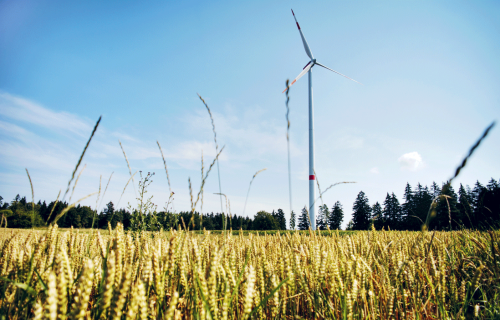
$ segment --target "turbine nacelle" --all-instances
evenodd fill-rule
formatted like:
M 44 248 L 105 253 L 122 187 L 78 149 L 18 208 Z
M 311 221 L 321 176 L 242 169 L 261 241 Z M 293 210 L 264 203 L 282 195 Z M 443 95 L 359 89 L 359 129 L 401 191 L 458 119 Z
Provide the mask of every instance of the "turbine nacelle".
M 297 26 L 303 42 L 304 48 L 307 54 L 311 60 L 310 61 L 303 69 L 303 70 L 290 84 L 282 93 L 283 93 L 290 88 L 293 84 L 310 70 L 314 65 L 318 65 L 322 67 L 340 75 L 344 77 L 360 84 L 359 82 L 345 75 L 338 72 L 319 63 L 316 60 L 313 56 L 311 51 L 305 38 L 298 22 L 292 9 L 292 13 L 296 22 Z

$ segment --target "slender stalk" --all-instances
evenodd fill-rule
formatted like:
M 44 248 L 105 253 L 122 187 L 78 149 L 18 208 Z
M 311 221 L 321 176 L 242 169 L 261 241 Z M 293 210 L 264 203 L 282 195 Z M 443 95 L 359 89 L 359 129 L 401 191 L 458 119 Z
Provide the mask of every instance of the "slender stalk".
M 63 201 L 69 191 L 71 183 L 72 182 L 79 167 L 83 158 L 96 131 L 99 125 L 102 118 L 102 116 L 100 116 L 94 127 L 89 139 L 86 144 L 80 157 L 72 173 L 72 175 L 68 183 L 66 191 L 63 197 Z
M 34 191 L 32 181 L 29 172 L 27 168 L 24 169 L 26 170 L 29 180 L 31 189 L 32 199 L 32 222 L 31 220 L 32 227 L 33 229 L 34 223 L 34 216 L 35 212 L 34 199 Z
M 199 97 L 205 106 L 209 114 L 211 120 L 214 136 L 214 140 L 216 148 L 216 154 L 218 154 L 218 145 L 216 137 L 216 133 L 215 126 L 213 118 L 211 111 L 209 107 L 203 98 L 198 94 Z M 220 199 L 221 209 L 223 220 L 223 229 L 225 233 L 226 227 L 225 215 L 224 213 L 223 206 L 222 197 L 220 194 Z M 218 175 L 219 191 L 222 195 L 221 186 L 220 173 L 219 162 L 217 158 L 217 171 Z
M 252 183 L 255 178 L 259 173 L 264 171 L 268 169 L 267 168 L 263 168 L 255 173 L 252 178 L 250 182 L 249 187 L 248 189 L 246 198 L 243 211 L 243 216 L 245 215 L 245 211 L 250 190 Z

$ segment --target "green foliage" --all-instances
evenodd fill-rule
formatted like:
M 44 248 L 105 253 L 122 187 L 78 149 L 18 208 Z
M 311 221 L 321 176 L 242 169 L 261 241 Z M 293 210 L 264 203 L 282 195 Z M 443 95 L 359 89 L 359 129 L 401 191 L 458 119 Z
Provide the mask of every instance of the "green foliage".
M 296 224 L 296 215 L 294 211 L 292 209 L 290 217 L 290 228 L 291 230 L 295 230 Z
M 366 221 L 368 230 L 372 221 L 376 229 L 407 230 L 420 230 L 429 210 L 433 195 L 437 194 L 436 217 L 430 224 L 431 229 L 450 230 L 450 216 L 452 229 L 468 228 L 481 230 L 500 227 L 500 183 L 492 178 L 486 186 L 477 182 L 472 190 L 469 186 L 460 185 L 457 196 L 452 188 L 443 190 L 435 183 L 429 188 L 418 183 L 414 189 L 408 183 L 405 188 L 404 202 L 401 206 L 394 193 L 388 194 L 382 206 L 377 203 L 370 207 L 370 215 Z M 147 181 L 144 177 L 140 185 L 144 185 L 142 207 L 138 197 L 139 208 L 117 209 L 113 202 L 109 202 L 100 213 L 96 212 L 94 227 L 107 229 L 109 220 L 113 228 L 120 222 L 126 230 L 137 230 L 142 223 L 146 230 L 176 229 L 185 225 L 191 230 L 223 230 L 223 219 L 221 213 L 178 212 L 172 212 L 169 199 L 169 209 L 157 213 L 151 197 L 147 197 L 147 187 L 152 180 Z M 34 205 L 18 194 L 12 202 L 3 202 L 3 197 L 0 197 L 0 210 L 8 210 L 3 212 L 9 227 L 28 228 L 47 225 L 67 207 L 69 203 L 58 201 L 48 203 L 40 201 Z M 77 205 L 66 212 L 58 221 L 58 225 L 63 228 L 91 228 L 94 217 L 94 210 L 88 206 Z M 326 228 L 321 221 L 326 217 L 327 226 L 332 230 L 340 229 L 344 216 L 342 205 L 337 201 L 328 213 L 323 206 L 319 209 L 317 223 L 318 229 Z M 233 215 L 228 219 L 229 227 L 235 230 L 262 230 L 259 221 L 256 225 L 251 217 Z M 306 207 L 299 218 L 293 211 L 290 218 L 290 229 L 295 230 L 296 227 L 303 230 L 309 230 L 309 220 Z M 285 230 L 286 220 L 282 209 L 278 209 L 271 214 L 276 223 L 275 230 Z M 357 230 L 353 220 L 350 229 Z M 34 226 L 31 220 L 31 216 L 34 211 Z M 52 218 L 48 219 L 52 210 Z M 264 227 L 269 231 L 269 226 Z M 2 221 L 2 227 L 6 226 Z
M 341 204 L 338 200 L 332 208 L 331 212 L 329 216 L 328 223 L 330 230 L 334 230 L 341 229 L 341 225 L 344 218 L 344 216 L 343 209 Z
M 142 172 L 140 170 L 139 192 L 139 196 L 135 199 L 137 199 L 137 208 L 133 210 L 129 202 L 128 208 L 132 213 L 130 229 L 134 231 L 155 231 L 160 230 L 161 226 L 156 216 L 157 212 L 157 207 L 152 201 L 153 195 L 147 198 L 147 189 L 149 185 L 153 182 L 152 177 L 154 176 L 154 172 L 152 173 L 148 172 L 146 176 L 143 177 Z
M 0 217 L 3 215 L 7 220 L 8 227 L 13 228 L 28 228 L 40 226 L 44 225 L 44 221 L 39 213 L 41 207 L 38 205 L 33 206 L 33 203 L 29 203 L 26 201 L 26 197 L 21 198 L 18 194 L 14 200 L 8 208 L 0 211 Z
M 347 225 L 346 227 L 346 231 L 352 231 L 356 230 L 354 228 L 354 224 L 352 220 L 350 220 Z
M 278 209 L 275 213 L 273 209 L 273 213 L 272 215 L 278 224 L 279 230 L 286 230 L 286 220 L 285 215 L 282 209 Z
M 323 206 L 319 206 L 318 213 L 316 220 L 316 226 L 318 230 L 325 230 L 327 229 L 328 221 L 330 214 L 329 210 L 326 204 L 321 205 Z
M 304 207 L 301 212 L 299 219 L 298 229 L 301 230 L 308 230 L 310 225 L 309 224 L 309 218 L 307 209 Z
M 389 228 L 392 230 L 396 230 L 400 228 L 402 224 L 401 225 L 402 220 L 401 213 L 401 207 L 397 198 L 393 192 L 390 196 L 388 192 L 386 198 L 384 202 L 383 216 L 384 222 L 384 227 Z
M 360 191 L 354 203 L 353 208 L 353 217 L 352 221 L 354 230 L 368 230 L 371 216 L 371 208 L 369 204 L 369 200 L 363 191 Z
M 463 220 L 457 207 L 457 203 L 458 197 L 451 185 L 447 188 L 443 188 L 439 198 L 438 199 L 438 203 L 436 211 L 438 216 L 430 223 L 430 228 L 434 229 L 443 230 L 448 230 L 459 229 L 463 224 L 462 220 Z
M 372 207 L 372 219 L 374 227 L 378 230 L 380 230 L 383 226 L 383 217 L 382 208 L 378 201 Z
M 259 211 L 256 215 L 252 224 L 252 229 L 255 230 L 279 230 L 279 225 L 278 223 L 270 213 L 263 211 Z

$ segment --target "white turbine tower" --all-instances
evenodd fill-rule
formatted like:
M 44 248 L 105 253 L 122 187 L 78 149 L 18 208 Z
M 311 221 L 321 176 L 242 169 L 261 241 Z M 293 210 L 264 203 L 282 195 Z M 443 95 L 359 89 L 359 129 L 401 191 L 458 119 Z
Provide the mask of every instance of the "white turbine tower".
M 283 93 L 305 74 L 308 73 L 309 85 L 309 214 L 312 230 L 316 230 L 315 211 L 314 205 L 315 199 L 315 189 L 314 182 L 315 184 L 314 161 L 314 143 L 313 108 L 312 74 L 312 67 L 317 65 L 329 70 L 342 76 L 358 83 L 357 81 L 344 75 L 321 64 L 314 59 L 313 55 L 302 32 L 299 24 L 292 9 L 293 15 L 300 33 L 306 53 L 311 60 L 308 63 L 303 69 L 303 70 L 291 83 L 283 92 Z

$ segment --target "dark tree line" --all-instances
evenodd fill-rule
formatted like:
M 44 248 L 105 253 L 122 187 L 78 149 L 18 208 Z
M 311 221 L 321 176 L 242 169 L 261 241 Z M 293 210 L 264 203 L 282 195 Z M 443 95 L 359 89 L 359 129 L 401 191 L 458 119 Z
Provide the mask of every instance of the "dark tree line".
M 17 195 L 11 203 L 4 202 L 0 195 L 0 217 L 5 216 L 9 228 L 27 228 L 48 225 L 68 206 L 68 202 L 52 202 L 48 203 L 40 201 L 33 206 L 26 198 Z M 115 209 L 113 202 L 109 202 L 103 210 L 98 213 L 88 206 L 77 205 L 61 216 L 57 222 L 58 226 L 62 228 L 68 228 L 72 226 L 76 228 L 108 228 L 108 221 L 114 229 L 118 222 L 123 224 L 125 229 L 131 229 L 133 222 L 133 214 L 127 209 Z M 223 230 L 223 215 L 219 213 L 200 214 L 199 212 L 183 212 L 175 213 L 162 211 L 145 217 L 145 222 L 148 230 L 156 230 L 183 227 L 196 230 L 204 229 L 209 230 Z M 227 222 L 226 227 L 236 230 L 287 230 L 285 215 L 282 209 L 268 213 L 260 210 L 254 218 L 232 215 L 226 215 Z
M 485 187 L 478 180 L 472 189 L 461 184 L 457 192 L 451 187 L 444 189 L 434 182 L 430 187 L 423 186 L 419 183 L 414 187 L 406 185 L 403 198 L 404 202 L 400 203 L 394 193 L 387 193 L 384 202 L 371 205 L 365 193 L 360 191 L 353 205 L 352 219 L 346 229 L 357 230 L 367 230 L 373 225 L 376 229 L 395 230 L 420 230 L 427 217 L 432 200 L 437 202 L 436 215 L 430 221 L 429 230 L 454 230 L 462 228 L 485 229 L 500 227 L 500 182 L 491 179 Z M 0 195 L 0 217 L 2 217 L 2 227 L 6 219 L 9 228 L 29 228 L 33 226 L 49 225 L 69 204 L 65 202 L 40 202 L 33 204 L 24 197 L 17 195 L 12 202 L 4 202 Z M 88 206 L 77 205 L 60 217 L 56 224 L 63 228 L 73 227 L 77 228 L 107 228 L 108 222 L 114 228 L 118 222 L 122 223 L 125 229 L 131 229 L 133 225 L 133 214 L 127 209 L 115 209 L 113 203 L 109 202 L 103 210 L 96 212 Z M 167 212 L 159 212 L 145 216 L 145 222 L 148 230 L 154 230 L 186 227 L 192 230 L 223 230 L 223 215 L 219 213 L 200 214 L 185 211 L 177 213 Z M 271 212 L 259 211 L 253 218 L 234 215 L 226 216 L 227 221 L 226 226 L 235 230 L 287 230 L 287 225 L 284 211 L 279 209 Z M 342 204 L 338 201 L 329 209 L 326 204 L 319 207 L 316 223 L 318 229 L 340 229 L 344 216 Z M 298 217 L 291 212 L 290 229 L 309 230 L 310 220 L 308 211 L 305 206 Z
M 426 219 L 432 202 L 437 201 L 436 214 L 429 219 L 429 230 L 455 230 L 463 228 L 481 229 L 500 228 L 500 182 L 491 179 L 485 187 L 478 180 L 473 188 L 461 184 L 457 193 L 452 187 L 446 188 L 441 187 L 434 182 L 430 187 L 423 186 L 419 183 L 413 189 L 408 182 L 403 195 L 404 202 L 400 203 L 394 193 L 388 193 L 382 205 L 377 202 L 371 206 L 367 197 L 362 190 L 358 195 L 353 206 L 353 217 L 349 228 L 355 230 L 368 230 L 372 223 L 376 229 L 407 230 L 420 230 Z

